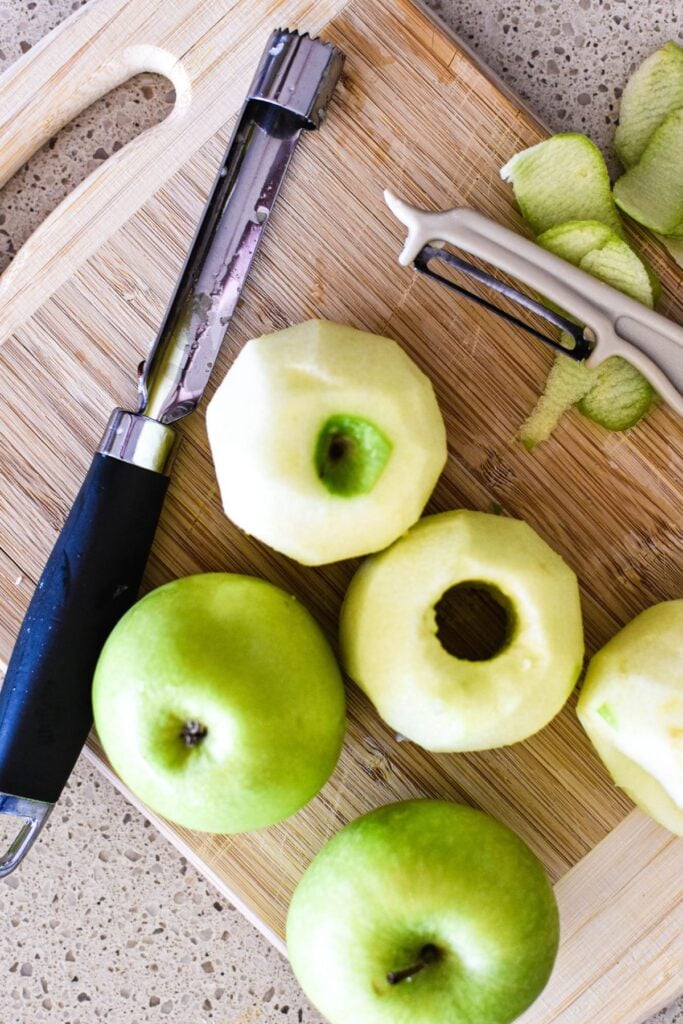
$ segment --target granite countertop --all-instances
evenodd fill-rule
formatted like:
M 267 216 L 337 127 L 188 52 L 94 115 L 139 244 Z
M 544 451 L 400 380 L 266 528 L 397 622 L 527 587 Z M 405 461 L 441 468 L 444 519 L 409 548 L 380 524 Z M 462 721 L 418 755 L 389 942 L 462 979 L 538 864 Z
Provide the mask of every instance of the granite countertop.
M 0 938 L 0 977 L 3 981 L 2 1024 L 91 1024 L 104 1020 L 117 1024 L 216 1022 L 220 1024 L 273 1024 L 287 1021 L 317 1024 L 322 1020 L 305 1000 L 285 961 L 266 942 L 85 759 L 81 758 L 42 838 L 19 872 L 2 882 L 3 929 Z M 633 67 L 668 38 L 680 38 L 683 10 L 670 0 L 517 0 L 429 0 L 431 7 L 534 109 L 552 130 L 578 129 L 590 134 L 608 155 L 622 86 Z M 0 193 L 0 272 L 39 222 L 74 185 L 118 147 L 168 113 L 174 99 L 167 80 L 144 74 L 111 93 L 70 125 L 27 164 Z M 7 67 L 84 0 L 0 0 L 0 71 Z M 683 1000 L 653 1018 L 660 1024 L 683 1021 Z

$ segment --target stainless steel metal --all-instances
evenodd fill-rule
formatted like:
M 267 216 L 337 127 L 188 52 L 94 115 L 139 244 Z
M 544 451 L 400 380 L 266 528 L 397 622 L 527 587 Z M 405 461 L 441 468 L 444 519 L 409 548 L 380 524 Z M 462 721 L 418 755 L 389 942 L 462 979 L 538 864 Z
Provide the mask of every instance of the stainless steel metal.
M 541 341 L 549 347 L 560 352 L 577 361 L 582 361 L 590 354 L 593 345 L 587 329 L 575 323 L 491 274 L 476 267 L 440 247 L 426 245 L 418 253 L 414 261 L 415 268 L 423 274 L 435 280 L 493 313 Z M 498 293 L 504 296 L 562 330 L 572 338 L 574 343 L 572 347 L 568 347 L 539 331 L 530 324 L 514 316 L 493 303 L 432 270 L 429 265 L 432 260 L 438 260 L 454 267 Z
M 204 390 L 301 132 L 318 127 L 344 61 L 341 53 L 329 44 L 292 32 L 277 31 L 271 36 L 219 172 L 174 295 L 140 380 L 140 413 L 167 425 L 195 410 Z
M 178 436 L 172 428 L 146 416 L 129 412 L 117 407 L 112 413 L 98 448 L 98 452 L 161 474 L 169 476 L 171 471 L 177 447 Z
M 277 105 L 304 119 L 308 128 L 318 128 L 325 116 L 327 106 L 340 74 L 343 63 L 343 56 L 334 46 L 288 30 L 275 30 L 255 75 L 250 91 L 250 98 Z
M 7 876 L 17 867 L 35 841 L 53 808 L 54 804 L 15 796 L 10 794 L 0 793 L 0 815 L 5 815 L 23 819 L 23 824 L 11 843 L 0 857 L 0 878 Z

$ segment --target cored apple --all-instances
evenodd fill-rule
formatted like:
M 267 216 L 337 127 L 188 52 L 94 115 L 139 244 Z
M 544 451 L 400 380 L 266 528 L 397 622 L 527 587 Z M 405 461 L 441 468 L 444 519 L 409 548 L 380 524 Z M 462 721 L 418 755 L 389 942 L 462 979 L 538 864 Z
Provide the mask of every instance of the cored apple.
M 445 801 L 417 800 L 385 806 L 352 822 L 335 835 L 310 864 L 293 895 L 287 921 L 287 947 L 293 970 L 308 997 L 332 1024 L 509 1024 L 535 1000 L 549 977 L 558 947 L 558 912 L 552 889 L 537 857 L 509 828 L 477 810 Z
M 430 381 L 395 341 L 322 320 L 313 320 L 246 343 L 206 410 L 208 434 L 226 515 L 246 532 L 303 564 L 322 564 L 378 550 L 391 543 L 418 519 L 446 460 L 445 428 Z
M 190 829 L 234 833 L 268 826 L 294 813 L 317 793 L 336 766 L 345 729 L 344 694 L 339 668 L 325 637 L 308 611 L 293 597 L 268 582 L 253 577 L 218 573 L 182 578 L 149 593 L 121 619 L 107 641 L 96 668 L 93 693 L 95 723 L 105 751 L 122 779 L 152 810 Z
M 624 627 L 591 659 L 577 706 L 578 715 L 595 748 L 615 781 L 645 812 L 674 833 L 683 835 L 683 599 L 663 602 L 648 608 Z
M 366 560 L 351 581 L 342 609 L 340 628 L 343 659 L 350 675 L 370 697 L 382 718 L 398 733 L 433 751 L 464 751 L 497 747 L 520 741 L 541 729 L 559 712 L 574 687 L 582 667 L 583 635 L 578 586 L 575 574 L 557 553 L 523 521 L 475 511 L 457 510 L 424 518 L 387 550 Z M 498 605 L 508 623 L 499 650 L 483 660 L 457 656 L 444 646 L 436 614 L 443 598 L 457 587 L 483 588 Z

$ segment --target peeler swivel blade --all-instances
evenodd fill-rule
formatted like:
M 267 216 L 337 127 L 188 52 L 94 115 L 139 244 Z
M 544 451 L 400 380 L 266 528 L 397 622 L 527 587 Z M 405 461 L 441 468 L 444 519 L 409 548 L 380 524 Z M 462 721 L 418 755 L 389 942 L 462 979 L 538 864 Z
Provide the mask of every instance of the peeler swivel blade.
M 463 208 L 432 212 L 411 205 L 387 190 L 384 194 L 387 205 L 408 232 L 399 261 L 403 266 L 414 265 L 416 269 L 524 330 L 544 343 L 568 356 L 594 366 L 615 355 L 628 360 L 644 375 L 672 408 L 683 414 L 683 327 L 666 318 L 475 210 Z M 573 340 L 573 347 L 566 348 L 522 320 L 434 271 L 429 264 L 436 260 L 452 266 L 566 332 Z M 446 243 L 481 260 L 515 279 L 565 312 L 560 314 L 491 274 L 446 251 L 443 247 Z

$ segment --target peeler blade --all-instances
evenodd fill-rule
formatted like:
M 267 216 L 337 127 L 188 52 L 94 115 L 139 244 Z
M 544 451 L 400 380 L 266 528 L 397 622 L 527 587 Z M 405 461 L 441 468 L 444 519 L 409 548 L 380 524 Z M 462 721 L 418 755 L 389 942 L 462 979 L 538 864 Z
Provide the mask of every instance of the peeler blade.
M 412 262 L 416 270 L 446 286 L 453 291 L 493 313 L 507 322 L 519 328 L 551 348 L 577 361 L 586 360 L 592 349 L 592 342 L 585 328 L 551 309 L 488 272 L 483 270 L 440 247 L 425 244 Z M 530 311 L 563 331 L 572 338 L 574 343 L 572 347 L 565 346 L 559 341 L 539 331 L 531 324 L 509 313 L 501 307 L 433 270 L 430 265 L 435 260 L 448 264 L 495 292 L 504 296 L 516 304 Z

